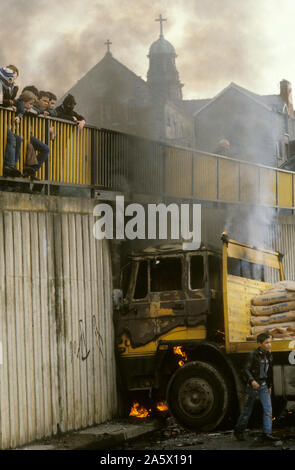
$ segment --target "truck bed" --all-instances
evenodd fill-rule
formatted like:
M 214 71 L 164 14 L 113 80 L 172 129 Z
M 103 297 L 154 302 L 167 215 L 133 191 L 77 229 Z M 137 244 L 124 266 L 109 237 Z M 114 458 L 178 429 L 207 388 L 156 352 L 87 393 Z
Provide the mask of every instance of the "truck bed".
M 247 352 L 252 350 L 257 347 L 257 341 L 247 341 L 246 337 L 251 335 L 251 328 L 250 319 L 251 315 L 250 308 L 251 299 L 266 290 L 271 284 L 232 275 L 228 275 L 225 295 L 227 295 L 227 312 L 225 312 L 226 346 L 228 352 Z M 288 351 L 295 347 L 295 342 L 294 338 L 286 339 L 279 339 L 273 338 L 272 351 Z

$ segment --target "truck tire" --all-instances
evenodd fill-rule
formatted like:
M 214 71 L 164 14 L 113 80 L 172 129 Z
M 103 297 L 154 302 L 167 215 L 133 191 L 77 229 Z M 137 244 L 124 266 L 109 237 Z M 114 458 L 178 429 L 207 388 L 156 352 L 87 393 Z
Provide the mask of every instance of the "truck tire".
M 189 430 L 208 431 L 214 430 L 222 421 L 226 415 L 229 407 L 229 393 L 227 384 L 221 372 L 217 370 L 215 366 L 206 362 L 194 361 L 184 365 L 176 371 L 170 380 L 167 389 L 167 401 L 170 413 L 180 425 Z

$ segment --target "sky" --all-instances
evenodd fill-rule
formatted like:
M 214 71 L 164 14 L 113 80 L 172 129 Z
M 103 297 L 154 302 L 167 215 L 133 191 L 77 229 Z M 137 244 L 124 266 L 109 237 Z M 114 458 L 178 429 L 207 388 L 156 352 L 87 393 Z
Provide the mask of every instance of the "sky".
M 111 49 L 113 56 L 145 80 L 148 68 L 148 53 L 150 45 L 159 38 L 159 23 L 154 21 L 160 14 L 168 20 L 164 24 L 164 37 L 173 44 L 177 54 L 176 64 L 183 87 L 184 99 L 212 98 L 232 82 L 259 94 L 278 94 L 280 81 L 287 78 L 295 87 L 295 49 L 294 32 L 295 0 L 82 0 L 0 0 L 1 32 L 0 63 L 4 65 L 15 64 L 20 70 L 19 87 L 33 84 L 39 88 L 55 92 L 59 96 L 63 95 L 98 62 L 102 59 L 106 51 L 105 43 L 108 38 L 112 42 Z

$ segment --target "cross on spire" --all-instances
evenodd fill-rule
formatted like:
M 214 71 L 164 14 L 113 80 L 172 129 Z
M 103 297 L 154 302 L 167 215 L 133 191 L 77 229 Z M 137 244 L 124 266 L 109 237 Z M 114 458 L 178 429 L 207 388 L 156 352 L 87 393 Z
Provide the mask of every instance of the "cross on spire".
M 161 14 L 160 13 L 159 18 L 155 19 L 155 21 L 160 22 L 160 38 L 163 38 L 163 27 L 162 23 L 168 20 L 164 18 L 163 19 Z
M 112 43 L 112 41 L 111 43 L 109 39 L 104 43 L 107 47 L 107 53 L 110 53 L 110 46 Z

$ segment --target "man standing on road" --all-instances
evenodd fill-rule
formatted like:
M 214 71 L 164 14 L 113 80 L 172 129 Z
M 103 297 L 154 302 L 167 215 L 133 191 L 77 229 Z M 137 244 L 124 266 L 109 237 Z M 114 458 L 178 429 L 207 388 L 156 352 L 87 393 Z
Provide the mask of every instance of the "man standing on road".
M 252 413 L 256 398 L 259 398 L 263 408 L 263 436 L 265 441 L 273 442 L 278 440 L 272 434 L 272 415 L 271 392 L 273 377 L 272 363 L 271 346 L 271 335 L 267 333 L 260 333 L 257 338 L 258 347 L 249 354 L 244 370 L 247 381 L 246 391 L 244 403 L 244 407 L 234 429 L 234 436 L 239 440 L 245 440 L 244 432 L 247 426 L 250 417 Z

